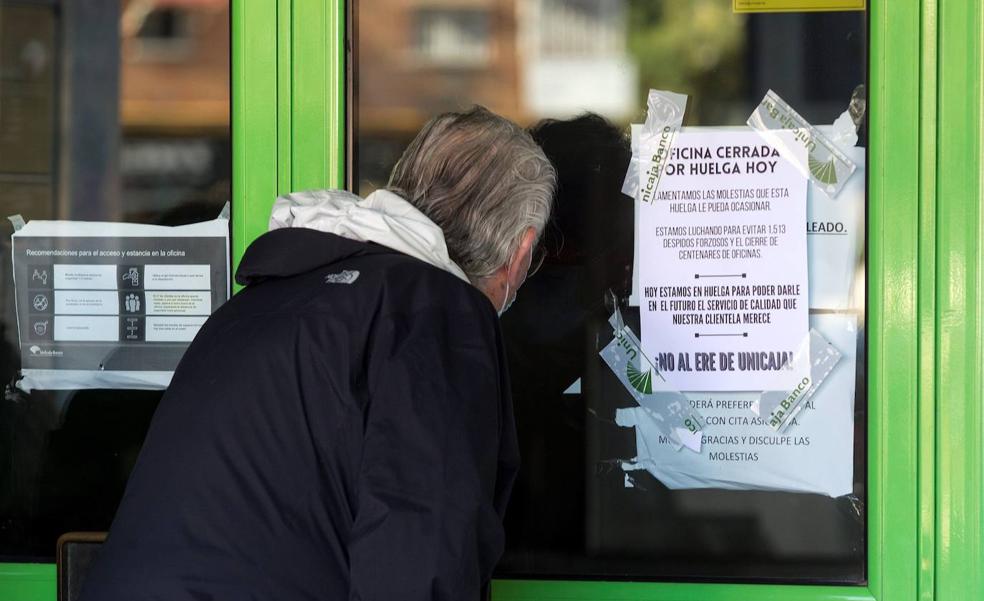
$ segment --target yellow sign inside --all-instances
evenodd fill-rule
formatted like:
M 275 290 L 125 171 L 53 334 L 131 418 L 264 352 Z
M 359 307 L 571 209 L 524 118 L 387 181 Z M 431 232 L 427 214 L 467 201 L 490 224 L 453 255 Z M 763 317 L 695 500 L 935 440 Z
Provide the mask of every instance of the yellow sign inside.
M 733 0 L 733 11 L 737 13 L 799 12 L 863 11 L 866 7 L 866 0 Z

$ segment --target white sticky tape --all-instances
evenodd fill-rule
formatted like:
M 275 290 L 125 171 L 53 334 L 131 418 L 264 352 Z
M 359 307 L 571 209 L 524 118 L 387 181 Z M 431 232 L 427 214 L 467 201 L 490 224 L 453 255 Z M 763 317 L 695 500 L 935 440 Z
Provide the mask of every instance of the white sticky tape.
M 829 139 L 809 123 L 773 91 L 769 90 L 763 99 L 747 120 L 747 125 L 758 132 L 785 158 L 793 163 L 831 197 L 836 197 L 847 181 L 857 168 L 856 164 Z M 805 163 L 799 154 L 792 151 L 783 138 L 773 133 L 778 130 L 788 130 L 793 132 L 795 143 L 803 146 L 808 150 Z
M 633 135 L 632 157 L 628 166 L 622 189 L 623 193 L 642 202 L 652 202 L 670 154 L 670 150 L 676 135 L 681 128 L 688 98 L 687 95 L 661 90 L 650 90 L 647 99 L 647 117 L 637 137 Z
M 692 408 L 685 396 L 678 392 L 654 392 L 652 384 L 653 378 L 662 379 L 662 375 L 642 351 L 640 342 L 631 329 L 623 324 L 620 313 L 617 308 L 610 319 L 614 332 L 613 339 L 599 354 L 640 407 L 644 408 L 662 433 L 670 439 L 677 448 L 685 447 L 700 454 L 704 419 L 696 409 Z
M 775 431 L 782 433 L 793 423 L 795 417 L 799 414 L 816 392 L 841 358 L 841 353 L 815 329 L 811 329 L 808 337 L 794 355 L 794 368 L 805 361 L 809 362 L 809 374 L 803 377 L 800 383 L 791 390 L 763 392 L 757 401 L 752 403 L 751 411 L 762 418 Z
M 8 216 L 8 219 L 11 223 L 14 228 L 15 232 L 20 231 L 26 224 L 24 218 L 19 213 L 14 215 Z

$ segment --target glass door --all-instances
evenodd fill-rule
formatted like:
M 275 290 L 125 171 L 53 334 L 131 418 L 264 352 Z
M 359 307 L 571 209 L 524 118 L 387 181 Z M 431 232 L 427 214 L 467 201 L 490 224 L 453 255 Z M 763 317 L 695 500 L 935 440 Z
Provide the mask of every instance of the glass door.
M 26 220 L 61 220 L 180 225 L 215 219 L 231 194 L 230 97 L 230 11 L 226 0 L 106 0 L 87 2 L 44 0 L 1 0 L 0 5 L 0 210 L 3 216 L 19 214 Z M 107 531 L 162 392 L 121 388 L 21 391 L 15 384 L 22 367 L 22 341 L 37 335 L 37 353 L 58 351 L 43 318 L 38 320 L 38 332 L 23 332 L 19 341 L 11 260 L 11 222 L 3 219 L 0 295 L 2 299 L 0 373 L 6 391 L 0 399 L 0 562 L 52 562 L 58 536 L 69 531 Z M 150 298 L 142 292 L 131 297 L 129 309 Z M 47 315 L 52 307 L 39 299 L 32 309 Z M 79 302 L 107 297 L 100 291 Z
M 507 517 L 507 549 L 497 574 L 504 579 L 574 579 L 865 585 L 867 581 L 867 526 L 866 269 L 868 16 L 863 6 L 823 12 L 746 10 L 728 0 L 659 1 L 587 0 L 488 1 L 463 3 L 360 0 L 354 4 L 355 50 L 352 182 L 360 195 L 385 185 L 392 166 L 413 134 L 431 115 L 481 104 L 526 126 L 559 170 L 559 189 L 553 218 L 542 241 L 544 260 L 501 322 L 507 342 L 523 465 Z M 771 209 L 754 208 L 754 190 L 786 185 L 779 172 L 751 173 L 753 160 L 770 153 L 768 143 L 745 124 L 770 92 L 796 115 L 796 126 L 834 145 L 837 160 L 854 167 L 835 194 L 819 158 L 805 158 L 794 200 L 776 199 Z M 838 356 L 791 422 L 780 430 L 768 425 L 763 391 L 793 391 L 795 384 L 780 384 L 764 363 L 784 360 L 760 320 L 782 320 L 781 288 L 800 284 L 799 330 Z M 637 364 L 636 382 L 653 393 L 647 369 L 703 420 L 695 449 L 683 448 L 600 354 L 616 336 L 609 319 L 616 306 L 652 364 Z M 646 124 L 650 89 L 686 94 L 686 108 L 655 200 L 648 202 L 635 192 Z M 749 232 L 784 226 L 767 215 L 784 201 L 798 204 L 796 220 L 771 242 Z M 718 215 L 687 192 L 708 198 L 726 188 L 728 196 Z M 787 244 L 799 263 L 765 259 L 770 246 Z M 712 362 L 701 376 L 699 357 L 728 357 L 739 379 Z M 670 270 L 704 280 L 684 288 Z M 795 341 L 782 348 L 795 355 Z
M 507 548 L 493 588 L 495 599 L 748 599 L 904 599 L 916 585 L 913 527 L 922 493 L 914 480 L 919 396 L 904 376 L 917 368 L 915 312 L 897 306 L 901 293 L 918 289 L 910 264 L 930 249 L 870 232 L 923 230 L 913 178 L 920 146 L 897 120 L 919 115 L 918 3 L 788 2 L 565 0 L 426 2 L 359 0 L 350 7 L 349 182 L 360 195 L 386 185 L 390 169 L 419 127 L 433 115 L 481 104 L 527 127 L 558 168 L 560 185 L 553 219 L 541 243 L 545 260 L 503 319 L 524 465 L 507 517 Z M 797 327 L 810 331 L 811 357 L 836 356 L 820 373 L 793 367 L 805 384 L 783 384 L 767 371 L 800 353 L 724 342 L 723 336 L 753 337 L 772 305 L 801 311 Z M 752 172 L 784 135 L 810 139 L 794 171 L 803 188 L 773 202 L 795 197 L 799 212 L 785 227 L 737 213 L 769 209 L 760 200 L 785 179 L 775 170 Z M 647 103 L 653 90 L 687 95 L 680 130 L 660 130 Z M 653 409 L 652 393 L 670 394 L 699 424 L 686 440 L 652 420 L 672 418 Z M 622 374 L 604 356 L 628 329 L 647 360 Z M 755 282 L 751 259 L 772 245 L 789 250 L 773 263 L 772 282 Z M 670 131 L 666 165 L 644 151 L 658 131 Z M 654 165 L 660 178 L 650 200 L 636 194 L 648 181 L 639 174 Z M 700 269 L 722 255 L 734 258 L 724 270 Z M 806 295 L 803 301 L 758 298 L 772 294 Z M 741 173 L 746 184 L 718 185 L 722 178 Z M 912 201 L 891 205 L 889 193 Z M 762 315 L 745 315 L 754 301 Z

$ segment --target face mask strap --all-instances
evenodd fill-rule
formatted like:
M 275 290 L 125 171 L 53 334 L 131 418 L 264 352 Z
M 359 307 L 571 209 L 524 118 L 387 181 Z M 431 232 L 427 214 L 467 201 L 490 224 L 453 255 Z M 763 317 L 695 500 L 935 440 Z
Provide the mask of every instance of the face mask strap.
M 509 300 L 510 285 L 508 279 L 508 273 L 507 276 L 507 283 L 505 295 L 501 306 L 498 311 L 498 316 L 501 317 L 509 307 L 511 303 Z
M 506 292 L 501 306 L 498 312 L 500 317 L 505 313 L 515 300 L 514 297 L 511 301 L 509 297 L 511 276 L 509 268 L 513 261 L 512 257 L 507 265 L 506 280 Z M 529 274 L 529 270 L 532 265 L 532 247 L 530 250 L 530 257 L 528 265 L 526 269 L 528 278 Z

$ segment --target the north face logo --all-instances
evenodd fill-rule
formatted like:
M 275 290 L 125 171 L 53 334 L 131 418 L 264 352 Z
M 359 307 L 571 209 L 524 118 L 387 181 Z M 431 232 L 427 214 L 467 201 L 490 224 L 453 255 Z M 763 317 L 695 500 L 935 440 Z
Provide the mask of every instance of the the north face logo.
M 355 270 L 344 270 L 338 273 L 330 274 L 325 276 L 325 284 L 351 284 L 355 282 L 361 273 Z

